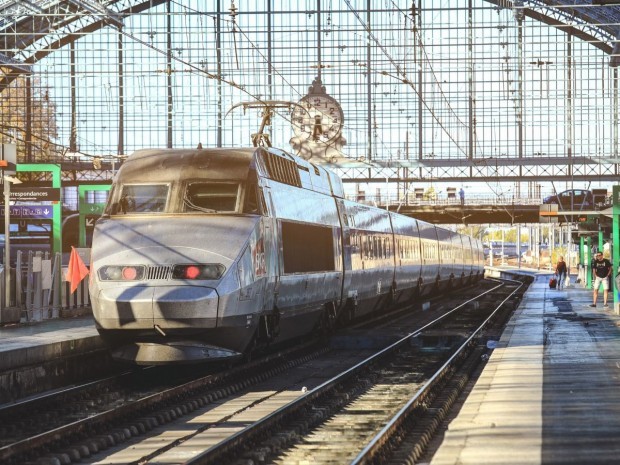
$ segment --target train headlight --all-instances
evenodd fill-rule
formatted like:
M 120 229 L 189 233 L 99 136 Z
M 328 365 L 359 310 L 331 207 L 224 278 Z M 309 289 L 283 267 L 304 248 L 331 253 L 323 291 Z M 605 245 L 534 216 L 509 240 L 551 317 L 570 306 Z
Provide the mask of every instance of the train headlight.
M 185 264 L 183 265 L 175 265 L 173 269 L 172 278 L 174 279 L 197 280 L 216 280 L 221 278 L 225 270 L 225 266 L 221 264 Z
M 98 272 L 99 279 L 103 281 L 134 281 L 143 280 L 145 273 L 145 267 L 140 265 L 136 266 L 104 266 L 99 269 Z

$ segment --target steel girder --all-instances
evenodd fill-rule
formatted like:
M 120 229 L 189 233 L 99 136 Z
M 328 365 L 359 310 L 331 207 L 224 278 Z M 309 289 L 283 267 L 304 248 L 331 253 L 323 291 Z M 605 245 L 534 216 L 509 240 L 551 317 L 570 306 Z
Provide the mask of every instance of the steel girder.
M 598 48 L 611 55 L 609 65 L 614 66 L 620 65 L 620 6 L 606 5 L 597 5 L 595 1 L 587 0 L 560 1 L 554 0 L 485 0 L 496 5 L 500 8 L 511 8 L 517 19 L 527 16 L 560 29 L 590 43 Z
M 18 65 L 32 64 L 50 53 L 80 36 L 108 25 L 122 27 L 122 18 L 161 4 L 167 0 L 0 0 L 0 42 L 3 49 L 11 52 L 3 58 L 5 62 L 11 61 L 19 72 Z M 546 0 L 485 0 L 502 8 L 512 8 L 517 17 L 525 15 L 566 30 L 604 50 L 611 54 L 620 35 L 620 6 L 594 6 L 591 0 L 574 0 L 568 1 Z
M 331 166 L 340 173 L 345 183 L 375 183 L 398 182 L 412 183 L 444 182 L 462 182 L 469 179 L 486 182 L 506 182 L 539 181 L 543 179 L 552 179 L 556 181 L 588 181 L 594 179 L 598 181 L 617 181 L 620 171 L 619 167 L 620 160 L 607 158 L 574 157 L 570 159 L 563 157 L 546 157 L 542 158 L 485 158 L 469 160 L 463 159 L 442 159 L 426 160 L 419 162 L 387 161 L 380 164 L 352 163 L 348 166 Z
M 30 72 L 30 66 L 49 54 L 83 35 L 109 25 L 122 28 L 122 18 L 162 4 L 165 0 L 0 0 L 0 45 L 6 54 L 0 54 L 0 67 L 4 72 L 0 84 L 0 91 L 19 75 Z M 612 55 L 610 62 L 612 66 L 620 65 L 620 26 L 620 6 L 594 6 L 590 0 L 557 1 L 553 0 L 485 0 L 502 8 L 512 8 L 517 18 L 525 15 L 562 29 L 593 44 Z
M 30 72 L 30 66 L 54 51 L 84 35 L 110 25 L 122 29 L 122 17 L 135 14 L 167 2 L 160 0 L 0 0 L 0 45 L 6 54 L 0 54 L 0 91 L 19 75 Z M 435 180 L 454 181 L 469 177 L 492 181 L 536 181 L 542 177 L 577 180 L 581 179 L 618 180 L 618 160 L 607 160 L 600 162 L 590 158 L 556 159 L 551 160 L 510 158 L 505 160 L 482 159 L 478 160 L 462 160 L 445 158 L 407 166 L 402 162 L 382 162 L 387 166 L 372 165 L 373 177 L 368 174 L 369 166 L 346 168 L 339 167 L 339 171 L 351 174 L 349 182 L 383 182 L 387 179 L 409 182 Z M 527 16 L 562 29 L 588 42 L 612 55 L 610 64 L 617 65 L 616 51 L 620 53 L 618 38 L 620 34 L 620 6 L 594 6 L 591 0 L 556 1 L 552 0 L 485 0 L 502 8 L 511 8 L 517 18 Z M 404 166 L 410 175 L 401 177 Z
M 0 3 L 0 47 L 8 54 L 0 57 L 0 67 L 4 72 L 0 80 L 0 91 L 32 65 L 49 54 L 84 35 L 110 25 L 122 29 L 122 18 L 132 14 L 136 14 L 165 2 L 167 0 L 109 0 L 105 1 L 83 0 L 40 1 L 36 2 L 19 0 Z

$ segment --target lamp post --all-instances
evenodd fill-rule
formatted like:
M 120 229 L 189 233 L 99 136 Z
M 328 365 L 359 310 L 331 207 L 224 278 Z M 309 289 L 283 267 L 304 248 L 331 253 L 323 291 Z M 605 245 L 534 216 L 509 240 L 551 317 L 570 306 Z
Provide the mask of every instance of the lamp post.
M 9 206 L 10 198 L 10 184 L 19 184 L 22 182 L 17 178 L 5 175 L 3 176 L 4 184 L 4 196 L 5 214 L 4 216 L 5 220 L 4 224 L 5 228 L 5 240 L 4 261 L 5 283 L 5 308 L 10 307 L 11 290 L 10 267 L 10 204 Z

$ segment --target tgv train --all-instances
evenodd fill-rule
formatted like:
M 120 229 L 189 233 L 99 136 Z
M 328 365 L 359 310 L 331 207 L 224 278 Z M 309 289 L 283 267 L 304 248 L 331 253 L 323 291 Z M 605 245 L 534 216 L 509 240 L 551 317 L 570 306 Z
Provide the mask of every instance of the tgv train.
M 346 200 L 341 180 L 331 171 L 275 148 L 261 147 L 246 149 L 140 150 L 129 157 L 117 173 L 103 216 L 96 223 L 92 245 L 90 293 L 97 329 L 104 339 L 115 345 L 114 357 L 140 364 L 195 362 L 241 356 L 269 343 L 295 338 L 317 330 L 327 330 L 340 320 L 345 322 L 430 293 L 465 285 L 483 277 L 483 249 L 480 241 L 399 214 Z

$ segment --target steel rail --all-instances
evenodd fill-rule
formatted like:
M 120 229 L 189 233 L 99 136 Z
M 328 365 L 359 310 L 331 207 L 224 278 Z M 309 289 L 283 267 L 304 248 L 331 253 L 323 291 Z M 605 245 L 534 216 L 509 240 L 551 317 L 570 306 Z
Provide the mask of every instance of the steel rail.
M 56 441 L 60 438 L 65 438 L 74 434 L 92 430 L 121 419 L 135 412 L 157 407 L 166 402 L 176 401 L 182 396 L 195 391 L 218 388 L 220 384 L 240 376 L 246 377 L 251 376 L 252 371 L 260 371 L 267 365 L 275 360 L 295 357 L 298 353 L 313 347 L 317 344 L 310 342 L 286 351 L 282 351 L 250 363 L 236 367 L 229 371 L 208 375 L 156 393 L 148 395 L 139 399 L 125 404 L 67 424 L 5 446 L 0 447 L 0 463 L 17 455 L 32 451 L 34 449 L 46 446 Z M 25 406 L 27 401 L 20 405 Z M 36 399 L 32 401 L 33 405 Z
M 417 407 L 427 394 L 445 375 L 452 367 L 460 356 L 469 346 L 472 342 L 501 308 L 524 284 L 521 282 L 507 279 L 506 281 L 511 281 L 519 284 L 516 289 L 512 292 L 501 302 L 496 307 L 493 311 L 484 321 L 444 364 L 399 411 L 375 436 L 350 464 L 353 465 L 363 465 L 371 463 L 382 451 L 383 447 L 387 444 L 392 436 L 404 423 L 411 412 Z
M 214 463 L 220 463 L 221 458 L 232 452 L 241 448 L 243 444 L 251 440 L 315 400 L 329 392 L 337 386 L 354 376 L 372 364 L 391 354 L 402 346 L 409 343 L 410 339 L 416 337 L 425 330 L 441 321 L 471 302 L 475 301 L 503 286 L 503 281 L 498 285 L 460 304 L 454 308 L 376 353 L 296 399 L 287 404 L 258 421 L 183 463 L 183 465 L 198 465 Z M 499 280 L 490 279 L 494 282 Z

